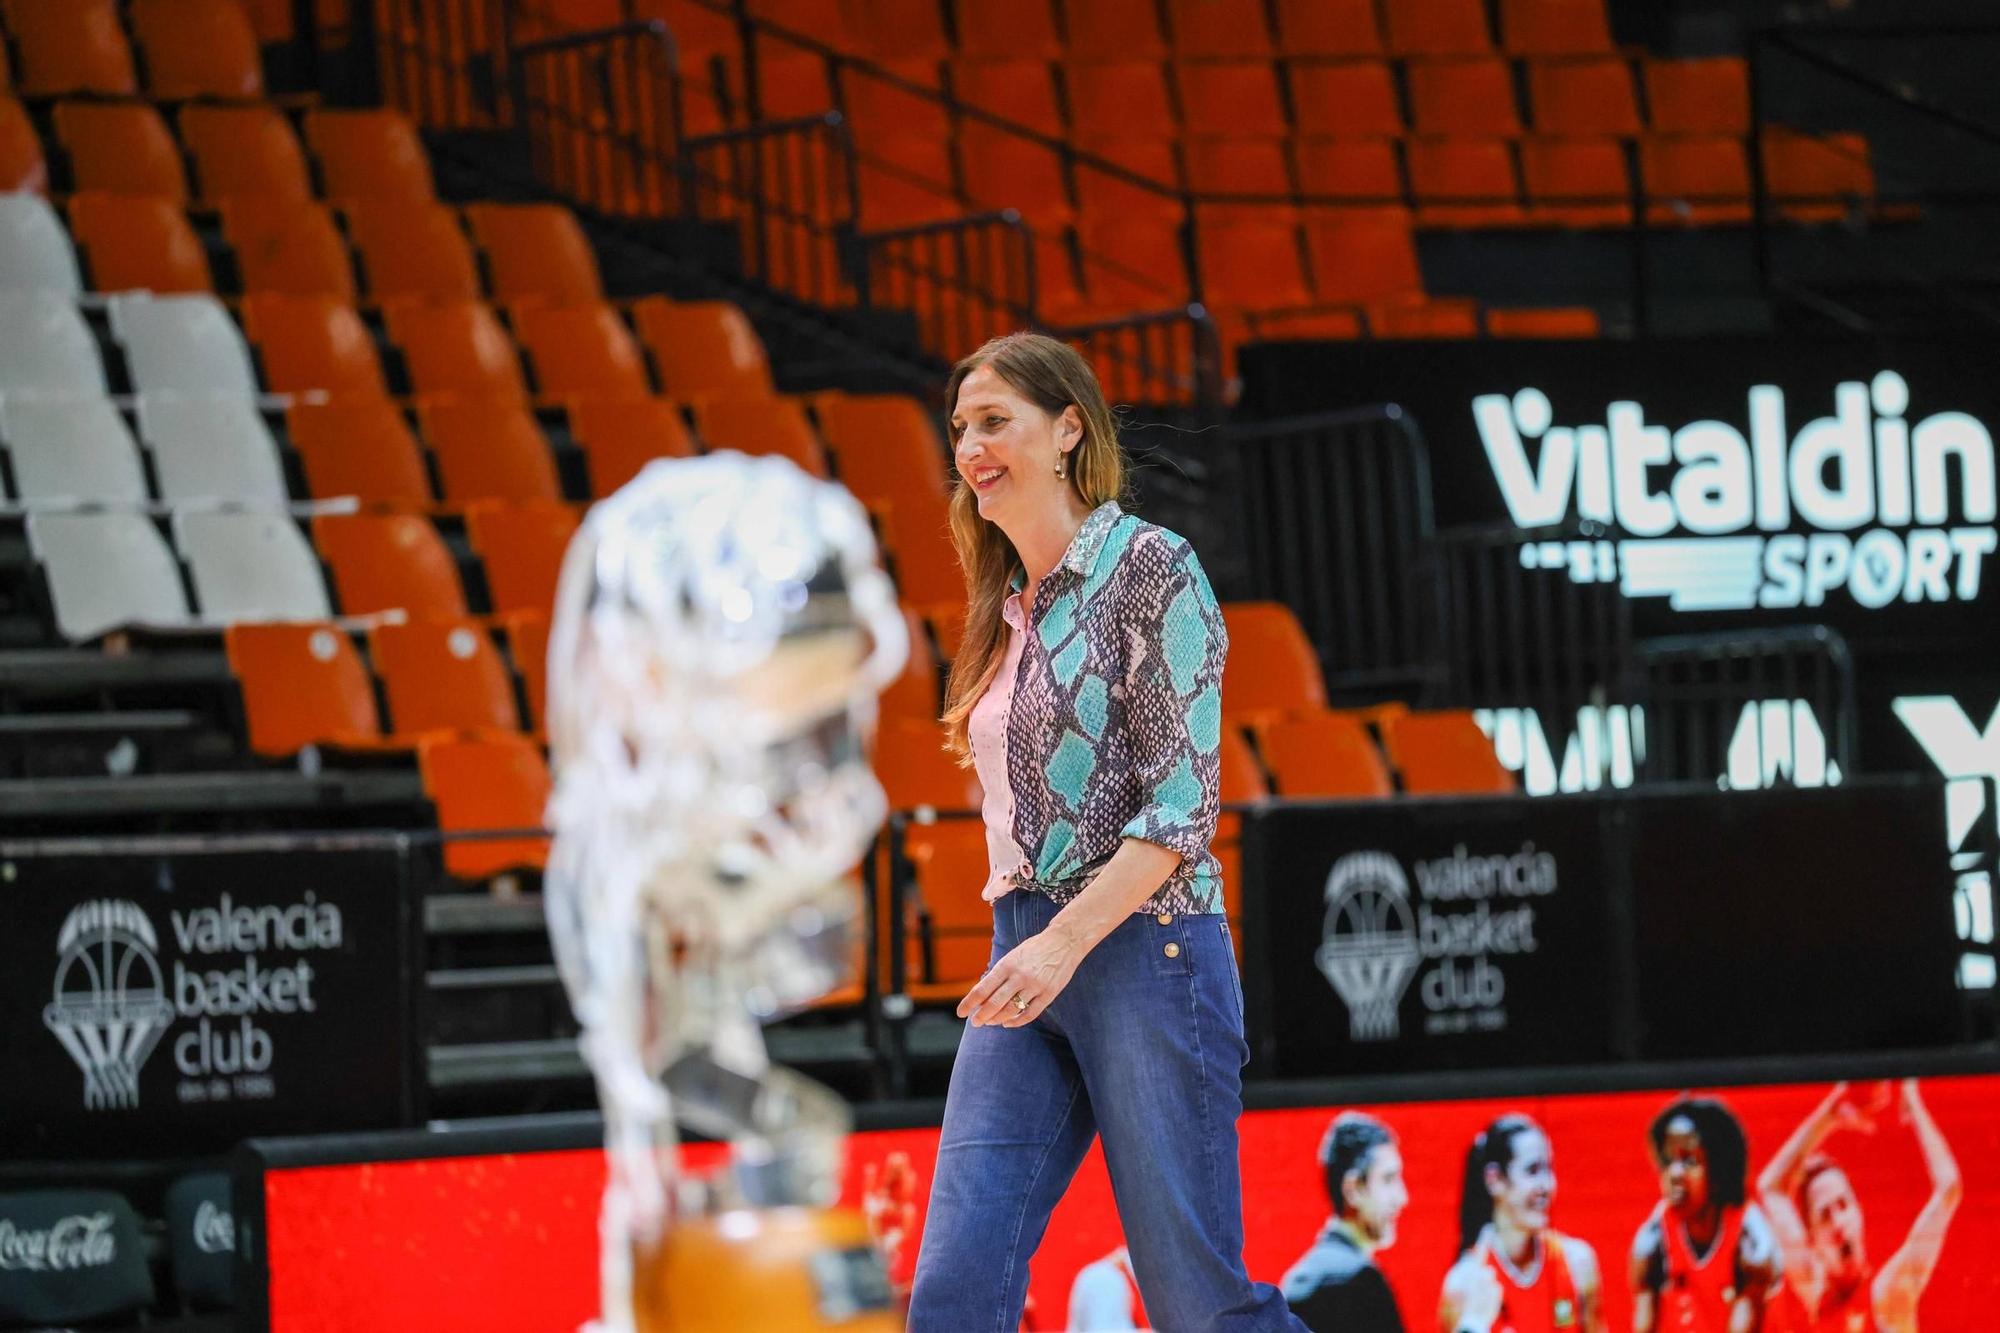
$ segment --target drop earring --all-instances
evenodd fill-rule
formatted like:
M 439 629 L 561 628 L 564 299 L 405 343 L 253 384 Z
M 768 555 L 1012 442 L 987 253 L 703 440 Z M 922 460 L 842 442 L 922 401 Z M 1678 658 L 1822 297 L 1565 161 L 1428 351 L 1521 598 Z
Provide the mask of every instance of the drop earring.
M 1059 451 L 1054 470 L 1055 477 L 1060 480 L 1065 478 L 1066 474 L 1065 463 L 1065 455 Z

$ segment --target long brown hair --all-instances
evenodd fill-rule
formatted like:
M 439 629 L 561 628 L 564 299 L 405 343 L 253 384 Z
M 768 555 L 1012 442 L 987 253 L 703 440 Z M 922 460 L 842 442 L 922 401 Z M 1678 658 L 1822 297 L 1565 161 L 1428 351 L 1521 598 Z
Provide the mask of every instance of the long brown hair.
M 1090 509 L 1122 496 L 1126 465 L 1115 423 L 1096 376 L 1083 356 L 1070 345 L 1045 335 L 1021 332 L 994 338 L 956 364 L 949 377 L 944 400 L 948 416 L 955 411 L 961 384 L 974 370 L 987 365 L 1014 390 L 1052 418 L 1075 405 L 1082 420 L 1083 436 L 1067 460 L 1068 484 Z M 1025 569 L 1011 541 L 999 526 L 980 516 L 972 489 L 959 477 L 949 502 L 951 535 L 967 585 L 968 601 L 962 643 L 950 670 L 943 715 L 948 749 L 969 765 L 968 717 L 1005 655 L 1005 628 L 1001 614 L 1014 574 Z

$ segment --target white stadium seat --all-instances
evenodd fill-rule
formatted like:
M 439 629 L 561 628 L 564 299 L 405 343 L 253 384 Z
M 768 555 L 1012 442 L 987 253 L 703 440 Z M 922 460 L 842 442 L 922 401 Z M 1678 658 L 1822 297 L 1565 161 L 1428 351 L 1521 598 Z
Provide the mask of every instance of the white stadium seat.
M 109 391 L 96 341 L 72 301 L 50 292 L 0 292 L 0 394 L 43 394 L 104 397 Z
M 214 499 L 282 506 L 290 502 L 276 443 L 252 400 L 239 396 L 220 397 L 150 394 L 140 397 L 137 412 L 140 435 L 152 455 L 161 499 L 170 503 Z
M 50 588 L 59 630 L 70 641 L 87 640 L 119 626 L 139 624 L 170 627 L 189 623 L 189 609 L 174 554 L 152 521 L 141 513 L 126 511 L 93 513 L 30 513 L 26 525 L 31 549 L 43 568 Z
M 23 501 L 75 500 L 120 504 L 144 504 L 149 500 L 140 455 L 123 418 L 108 398 L 45 398 L 17 397 L 0 404 L 0 438 L 4 438 L 15 478 L 14 498 Z
M 113 297 L 109 303 L 111 331 L 125 348 L 133 386 L 136 392 L 255 396 L 258 390 L 247 345 L 233 320 L 216 297 L 204 294 L 158 297 L 137 293 Z
M 316 555 L 298 526 L 287 513 L 181 510 L 174 515 L 175 540 L 189 568 L 203 621 L 213 623 L 242 620 L 274 621 L 328 619 L 332 610 Z
M 73 299 L 82 292 L 82 283 L 76 253 L 64 225 L 44 197 L 28 192 L 0 192 L 0 291 L 40 291 Z

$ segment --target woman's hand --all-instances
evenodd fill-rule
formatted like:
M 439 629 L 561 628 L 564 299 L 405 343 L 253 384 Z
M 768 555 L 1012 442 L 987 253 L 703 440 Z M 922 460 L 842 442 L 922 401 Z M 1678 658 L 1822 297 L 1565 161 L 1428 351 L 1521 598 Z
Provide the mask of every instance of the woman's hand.
M 958 1004 L 956 1013 L 976 1027 L 991 1024 L 1014 1029 L 1034 1022 L 1064 989 L 1091 946 L 1059 920 L 1010 951 L 990 968 Z M 1015 1004 L 1016 997 L 1026 1000 L 1025 1006 Z

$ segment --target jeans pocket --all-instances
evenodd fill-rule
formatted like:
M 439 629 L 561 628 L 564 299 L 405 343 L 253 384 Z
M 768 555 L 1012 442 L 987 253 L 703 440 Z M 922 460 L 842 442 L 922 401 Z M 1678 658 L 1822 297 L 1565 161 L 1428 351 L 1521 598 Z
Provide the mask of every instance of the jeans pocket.
M 1220 966 L 1227 972 L 1234 997 L 1240 1024 L 1245 1019 L 1245 1002 L 1240 973 L 1235 956 L 1231 934 L 1227 921 L 1223 919 L 1218 922 L 1222 948 Z

